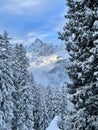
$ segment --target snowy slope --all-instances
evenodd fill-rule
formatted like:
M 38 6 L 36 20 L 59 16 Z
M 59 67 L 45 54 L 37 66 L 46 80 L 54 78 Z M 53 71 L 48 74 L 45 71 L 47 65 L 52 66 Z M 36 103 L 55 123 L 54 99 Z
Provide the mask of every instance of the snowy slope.
M 58 116 L 56 116 L 51 122 L 49 126 L 46 130 L 60 130 L 58 127 Z
M 70 81 L 65 69 L 65 67 L 68 63 L 69 62 L 68 59 L 68 55 L 66 51 L 65 50 L 65 45 L 61 44 L 59 45 L 55 45 L 44 43 L 39 39 L 36 39 L 34 43 L 31 44 L 28 48 L 27 56 L 29 57 L 30 61 L 30 66 L 29 70 L 32 71 L 36 82 L 42 85 L 46 86 L 50 85 L 55 86 L 62 86 L 65 81 Z

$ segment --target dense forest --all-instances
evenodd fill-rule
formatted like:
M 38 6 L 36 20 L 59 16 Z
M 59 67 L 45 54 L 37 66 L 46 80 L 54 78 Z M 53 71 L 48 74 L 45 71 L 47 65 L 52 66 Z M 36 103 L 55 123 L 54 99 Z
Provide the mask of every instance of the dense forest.
M 98 0 L 67 0 L 68 11 L 64 18 L 68 20 L 63 29 L 63 31 L 58 33 L 58 38 L 65 42 L 65 46 L 67 51 L 69 55 L 70 64 L 66 65 L 67 72 L 69 76 L 72 81 L 71 83 L 65 83 L 62 87 L 56 86 L 57 87 L 49 86 L 43 86 L 35 82 L 34 77 L 32 73 L 29 69 L 29 60 L 27 56 L 26 48 L 21 44 L 17 43 L 16 45 L 12 43 L 11 39 L 6 31 L 0 35 L 0 130 L 46 130 L 51 123 L 52 120 L 57 116 L 58 120 L 57 121 L 58 129 L 63 130 L 98 130 Z M 72 103 L 70 110 L 68 106 L 69 102 Z M 56 129 L 52 128 L 54 130 L 58 130 Z

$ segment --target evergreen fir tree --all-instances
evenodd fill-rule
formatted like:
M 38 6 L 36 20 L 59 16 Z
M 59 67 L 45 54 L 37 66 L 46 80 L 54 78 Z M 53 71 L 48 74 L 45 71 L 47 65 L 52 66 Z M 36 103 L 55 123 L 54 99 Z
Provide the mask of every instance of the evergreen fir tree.
M 34 107 L 33 112 L 34 114 L 33 113 L 34 117 L 34 128 L 35 130 L 39 130 L 40 126 L 40 118 L 41 112 L 40 114 L 41 110 L 41 96 L 40 89 L 36 87 L 35 96 L 34 94 L 35 98 L 34 96 L 35 101 L 34 99 L 35 103 L 34 101 Z
M 98 109 L 98 97 L 97 93 L 98 81 L 98 35 L 98 1 L 96 0 L 67 0 L 67 4 L 69 8 L 67 15 L 65 17 L 70 20 L 68 22 L 64 27 L 64 32 L 60 35 L 60 39 L 65 40 L 66 42 L 66 48 L 69 53 L 70 57 L 71 65 L 66 69 L 68 69 L 68 73 L 72 80 L 73 80 L 73 84 L 68 85 L 71 94 L 73 94 L 73 97 L 71 101 L 74 103 L 76 110 L 76 114 L 72 120 L 73 124 L 71 129 L 76 130 L 97 130 L 98 128 L 98 115 L 97 117 Z
M 13 79 L 12 81 L 13 77 L 12 66 L 12 60 L 11 53 L 12 48 L 9 42 L 10 38 L 8 38 L 8 35 L 6 31 L 5 31 L 3 35 L 0 35 L 0 129 L 3 130 L 11 130 L 11 123 L 13 116 L 13 106 L 12 97 L 12 93 L 14 90 Z
M 66 130 L 66 129 L 68 122 L 66 121 L 67 119 L 68 114 L 67 105 L 67 96 L 65 87 L 63 86 L 61 90 L 61 94 L 60 107 L 60 115 L 59 113 L 60 118 L 58 124 L 60 129 L 65 130 Z M 67 123 L 66 124 L 66 122 L 67 122 Z
M 52 100 L 53 104 L 52 102 L 53 106 L 52 105 L 53 109 L 52 107 L 53 114 L 53 119 L 54 117 L 59 115 L 61 106 L 60 107 L 61 103 L 62 98 L 61 100 L 62 96 L 61 93 L 58 87 L 55 87 L 53 91 L 52 89 L 52 94 L 53 92 L 52 96 Z
M 51 86 L 48 86 L 46 89 L 46 106 L 48 110 L 49 122 L 50 123 L 54 117 L 55 115 L 54 116 L 53 106 L 54 108 L 53 99 L 53 95 Z
M 14 78 L 15 92 L 13 94 L 14 109 L 13 113 L 14 111 L 14 116 L 12 124 L 12 130 L 32 130 L 33 128 L 33 97 L 32 99 L 33 93 L 33 89 L 31 85 L 30 75 L 29 74 L 27 69 L 28 67 L 28 59 L 27 59 L 25 50 L 23 46 L 24 45 L 16 45 L 15 49 L 14 60 Z
M 40 111 L 41 111 L 40 114 L 40 125 L 39 123 L 40 127 L 40 130 L 46 130 L 47 126 L 48 128 L 49 123 L 49 119 L 48 110 L 46 106 L 46 104 L 45 97 L 42 96 L 41 106 Z

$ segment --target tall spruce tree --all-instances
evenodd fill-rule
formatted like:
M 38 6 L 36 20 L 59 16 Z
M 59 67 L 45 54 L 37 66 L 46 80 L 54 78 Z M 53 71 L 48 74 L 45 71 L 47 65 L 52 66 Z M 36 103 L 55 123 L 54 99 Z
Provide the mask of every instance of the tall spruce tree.
M 14 72 L 14 78 L 15 92 L 13 94 L 14 109 L 13 113 L 14 111 L 14 116 L 12 124 L 12 130 L 32 130 L 33 128 L 33 123 L 34 125 L 33 120 L 33 89 L 31 83 L 32 83 L 30 77 L 30 76 L 27 69 L 28 67 L 28 59 L 27 59 L 25 50 L 23 46 L 24 45 L 16 45 L 15 49 L 14 60 L 14 68 L 13 66 Z
M 56 116 L 58 116 L 60 112 L 61 104 L 61 102 L 62 98 L 61 100 L 62 96 L 60 90 L 58 87 L 55 87 L 53 91 L 52 89 L 52 103 L 53 101 L 52 105 L 53 104 L 52 108 L 53 114 L 53 118 Z
M 68 21 L 64 27 L 64 32 L 61 34 L 59 34 L 61 40 L 64 40 L 66 43 L 66 48 L 69 53 L 70 57 L 71 64 L 70 65 L 67 69 L 68 69 L 68 73 L 72 80 L 73 80 L 73 84 L 68 85 L 69 89 L 69 92 L 74 95 L 73 96 L 72 100 L 71 100 L 75 106 L 76 112 L 76 116 L 75 114 L 73 119 L 71 123 L 72 125 L 71 129 L 76 130 L 97 130 L 98 128 L 98 0 L 67 0 L 68 12 L 66 16 L 64 17 L 68 19 Z
M 53 99 L 53 94 L 52 87 L 51 86 L 47 86 L 46 91 L 46 106 L 48 110 L 49 122 L 50 123 L 54 117 L 55 115 L 54 116 L 53 106 L 54 108 Z
M 34 99 L 35 99 L 33 112 L 34 114 L 33 113 L 34 117 L 34 128 L 35 130 L 39 130 L 40 128 L 40 122 L 41 108 L 41 96 L 40 89 L 36 87 L 35 96 L 34 94 Z
M 67 130 L 67 124 L 68 126 L 67 117 L 68 115 L 67 104 L 68 106 L 67 101 L 67 96 L 65 86 L 62 86 L 60 96 L 61 94 L 60 99 L 60 105 L 59 103 L 60 107 L 60 111 L 58 112 L 60 112 L 59 116 L 60 118 L 58 124 L 60 129 L 65 130 Z M 67 122 L 67 123 L 66 124 L 66 122 Z
M 12 58 L 11 56 L 12 48 L 9 42 L 10 38 L 8 38 L 8 35 L 6 31 L 5 31 L 3 35 L 0 35 L 0 130 L 11 130 L 11 123 L 13 116 L 13 106 L 12 97 L 12 93 L 14 90 L 13 80 L 11 79 L 13 79 L 12 64 Z
M 46 130 L 47 126 L 48 128 L 49 123 L 49 119 L 48 110 L 46 106 L 46 100 L 44 96 L 42 96 L 41 104 L 40 113 L 40 122 L 39 127 L 40 125 L 40 130 Z

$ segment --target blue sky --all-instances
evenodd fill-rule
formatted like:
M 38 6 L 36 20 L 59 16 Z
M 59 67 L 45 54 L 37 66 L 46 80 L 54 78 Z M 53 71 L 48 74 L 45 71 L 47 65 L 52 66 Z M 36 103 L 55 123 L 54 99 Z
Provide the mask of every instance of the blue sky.
M 45 41 L 51 42 L 55 42 L 58 41 L 57 36 L 58 38 L 57 32 L 61 30 L 62 30 L 63 26 L 65 22 L 64 15 L 66 11 L 66 7 L 65 4 L 66 4 L 65 0 L 1 0 L 0 3 L 0 32 L 7 30 L 11 36 L 15 39 L 22 39 L 27 38 L 32 40 L 38 37 Z

